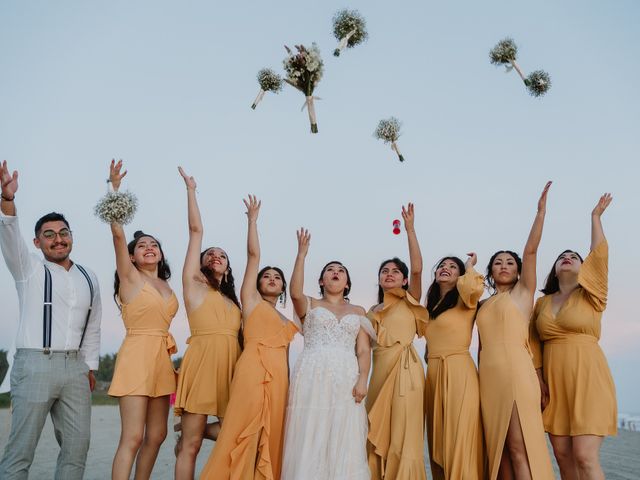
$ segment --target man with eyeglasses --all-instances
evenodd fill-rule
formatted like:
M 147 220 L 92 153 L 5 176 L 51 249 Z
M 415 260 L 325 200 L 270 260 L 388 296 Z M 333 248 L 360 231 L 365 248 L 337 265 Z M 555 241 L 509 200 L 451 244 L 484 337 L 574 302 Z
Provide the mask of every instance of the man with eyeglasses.
M 73 237 L 67 221 L 63 215 L 53 212 L 41 217 L 35 225 L 34 246 L 42 252 L 44 259 L 30 251 L 20 233 L 15 205 L 15 196 L 18 189 L 18 171 L 10 173 L 6 160 L 0 166 L 1 193 L 0 204 L 0 244 L 7 267 L 14 278 L 19 299 L 20 310 L 15 344 L 16 350 L 10 375 L 12 409 L 11 432 L 0 465 L 0 480 L 27 479 L 38 441 L 47 416 L 51 415 L 57 442 L 60 446 L 55 475 L 55 479 L 74 480 L 83 478 L 90 437 L 91 393 L 95 384 L 93 371 L 98 369 L 99 359 L 101 305 L 98 282 L 94 273 L 73 262 L 69 257 L 73 244 Z

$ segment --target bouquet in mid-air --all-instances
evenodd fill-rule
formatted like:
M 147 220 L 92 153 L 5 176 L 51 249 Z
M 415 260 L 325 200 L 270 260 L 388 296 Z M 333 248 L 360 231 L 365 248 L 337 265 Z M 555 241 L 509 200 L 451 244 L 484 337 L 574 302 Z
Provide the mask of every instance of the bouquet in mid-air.
M 513 39 L 509 38 L 502 39 L 489 53 L 491 63 L 497 65 L 505 65 L 508 73 L 514 68 L 523 81 L 529 92 L 532 96 L 539 97 L 545 94 L 549 89 L 551 85 L 550 77 L 548 73 L 542 70 L 537 70 L 526 76 L 525 76 L 520 67 L 516 62 L 518 49 Z
M 333 18 L 333 34 L 339 42 L 338 46 L 334 51 L 334 56 L 340 56 L 342 50 L 346 48 L 351 48 L 361 43 L 367 39 L 368 34 L 366 30 L 366 22 L 360 13 L 356 10 L 350 10 L 344 9 L 336 13 Z
M 375 138 L 383 140 L 386 143 L 390 143 L 392 150 L 394 150 L 398 156 L 400 162 L 404 162 L 404 157 L 400 152 L 397 143 L 397 141 L 400 135 L 401 123 L 396 117 L 391 117 L 388 119 L 381 119 L 374 133 Z
M 137 197 L 132 193 L 127 191 L 123 192 L 117 191 L 109 191 L 97 204 L 94 208 L 94 214 L 102 221 L 107 224 L 116 223 L 122 225 L 129 224 L 133 219 L 137 210 Z
M 253 109 L 255 109 L 257 105 L 263 98 L 265 93 L 269 91 L 277 94 L 282 88 L 282 78 L 272 70 L 267 68 L 264 68 L 259 71 L 257 75 L 257 79 L 260 86 L 260 90 L 251 107 Z
M 302 92 L 305 96 L 305 105 L 308 111 L 311 128 L 311 133 L 317 133 L 318 129 L 315 110 L 313 93 L 318 83 L 322 77 L 324 64 L 320 55 L 320 50 L 316 44 L 312 42 L 312 46 L 308 48 L 303 45 L 295 45 L 295 52 L 285 46 L 288 55 L 283 62 L 286 75 L 285 81 L 292 86 Z

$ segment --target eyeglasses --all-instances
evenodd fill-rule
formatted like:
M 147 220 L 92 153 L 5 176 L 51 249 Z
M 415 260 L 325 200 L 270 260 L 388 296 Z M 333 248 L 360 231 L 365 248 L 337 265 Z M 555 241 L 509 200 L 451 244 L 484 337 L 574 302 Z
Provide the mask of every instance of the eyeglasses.
M 49 240 L 53 240 L 59 235 L 61 239 L 66 239 L 71 237 L 72 235 L 72 231 L 67 228 L 64 228 L 57 232 L 53 230 L 46 230 L 42 232 L 42 236 L 46 239 Z

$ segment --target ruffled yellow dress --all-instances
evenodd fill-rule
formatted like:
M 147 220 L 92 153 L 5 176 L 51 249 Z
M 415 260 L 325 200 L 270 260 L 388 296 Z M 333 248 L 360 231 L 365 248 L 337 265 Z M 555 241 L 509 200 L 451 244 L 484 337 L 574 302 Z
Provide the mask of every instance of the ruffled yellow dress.
M 176 377 L 170 355 L 177 352 L 175 340 L 168 330 L 172 320 L 178 310 L 178 300 L 173 292 L 166 300 L 157 289 L 145 282 L 141 290 L 129 304 L 122 304 L 122 316 L 126 329 L 126 335 L 117 355 L 114 373 L 108 394 L 117 397 L 134 395 L 157 397 L 173 394 L 176 389 Z
M 237 360 L 241 351 L 238 338 L 241 320 L 240 309 L 217 290 L 209 289 L 202 304 L 188 314 L 191 335 L 187 341 L 188 346 L 181 364 L 174 408 L 177 415 L 181 415 L 183 410 L 196 414 L 213 415 L 224 418 L 229 399 L 229 390 Z
M 423 402 L 425 377 L 422 362 L 413 345 L 416 334 L 422 337 L 428 316 L 426 309 L 401 287 L 385 292 L 382 310 L 378 312 L 370 311 L 367 315 L 377 335 L 377 342 L 373 351 L 373 368 L 366 400 L 366 404 L 370 425 L 367 444 L 368 461 L 372 479 L 426 480 L 424 457 L 424 423 Z
M 538 334 L 542 344 L 542 357 L 535 355 L 534 362 L 537 368 L 543 367 L 544 378 L 549 388 L 550 400 L 543 413 L 544 429 L 551 434 L 564 436 L 591 435 L 605 436 L 617 434 L 617 410 L 615 386 L 606 359 L 598 343 L 600 337 L 602 313 L 606 307 L 608 284 L 608 245 L 604 240 L 587 256 L 580 270 L 578 280 L 579 286 L 572 292 L 555 316 L 552 311 L 552 295 L 546 295 L 538 299 L 534 311 L 534 334 Z
M 432 475 L 434 480 L 483 479 L 485 471 L 484 443 L 480 405 L 480 395 L 477 369 L 469 351 L 478 301 L 484 292 L 483 276 L 470 268 L 457 280 L 458 303 L 428 322 L 425 333 L 428 351 L 428 361 L 425 394 L 426 424 Z
M 489 478 L 493 480 L 497 478 L 501 458 L 512 411 L 517 408 L 533 480 L 554 479 L 554 477 L 542 420 L 542 414 L 540 405 L 541 393 L 538 378 L 534 367 L 529 340 L 529 321 L 514 302 L 509 292 L 503 292 L 490 297 L 479 310 L 477 316 L 477 323 L 481 344 L 479 364 L 480 397 L 483 423 L 489 467 Z
M 244 323 L 244 349 L 237 363 L 231 387 L 230 402 L 222 429 L 213 451 L 201 474 L 200 479 L 248 480 L 261 479 L 275 480 L 280 479 L 283 444 L 283 431 L 288 388 L 288 370 L 287 347 L 298 330 L 294 323 L 284 320 L 268 302 L 264 301 L 256 306 Z

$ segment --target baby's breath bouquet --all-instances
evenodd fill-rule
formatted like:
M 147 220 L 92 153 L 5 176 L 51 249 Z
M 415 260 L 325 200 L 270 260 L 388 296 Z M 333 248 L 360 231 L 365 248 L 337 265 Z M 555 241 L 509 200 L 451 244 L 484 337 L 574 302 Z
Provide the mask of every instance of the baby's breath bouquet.
M 523 81 L 529 92 L 532 96 L 539 97 L 543 95 L 549 90 L 551 83 L 549 74 L 541 70 L 537 70 L 533 72 L 528 76 L 525 75 L 516 61 L 518 49 L 513 39 L 507 37 L 499 42 L 489 53 L 491 63 L 495 65 L 505 65 L 507 73 L 514 68 Z
M 375 138 L 383 140 L 386 143 L 391 143 L 391 148 L 395 151 L 398 156 L 400 161 L 403 162 L 405 157 L 401 154 L 397 145 L 397 141 L 400 135 L 401 122 L 396 117 L 391 117 L 387 119 L 380 120 L 377 128 L 374 133 Z
M 132 221 L 137 209 L 137 197 L 132 193 L 127 191 L 123 192 L 115 191 L 110 191 L 101 199 L 94 208 L 94 214 L 102 221 L 107 224 L 116 223 L 122 225 L 128 224 Z
M 351 48 L 361 43 L 367 39 L 366 22 L 360 13 L 356 10 L 351 10 L 343 9 L 335 14 L 333 18 L 333 30 L 334 36 L 338 39 L 339 43 L 337 47 L 334 51 L 334 56 L 340 56 L 342 50 L 346 48 Z
M 257 79 L 260 86 L 260 91 L 250 108 L 255 109 L 257 105 L 263 98 L 265 93 L 269 91 L 273 92 L 277 94 L 282 88 L 282 78 L 271 69 L 266 68 L 259 71 L 257 75 Z
M 314 42 L 311 47 L 307 48 L 303 45 L 295 45 L 296 52 L 294 52 L 285 45 L 288 55 L 283 62 L 286 75 L 285 81 L 303 93 L 306 99 L 305 104 L 308 110 L 312 133 L 318 132 L 314 103 L 314 98 L 313 93 L 323 74 L 323 63 L 319 49 Z

